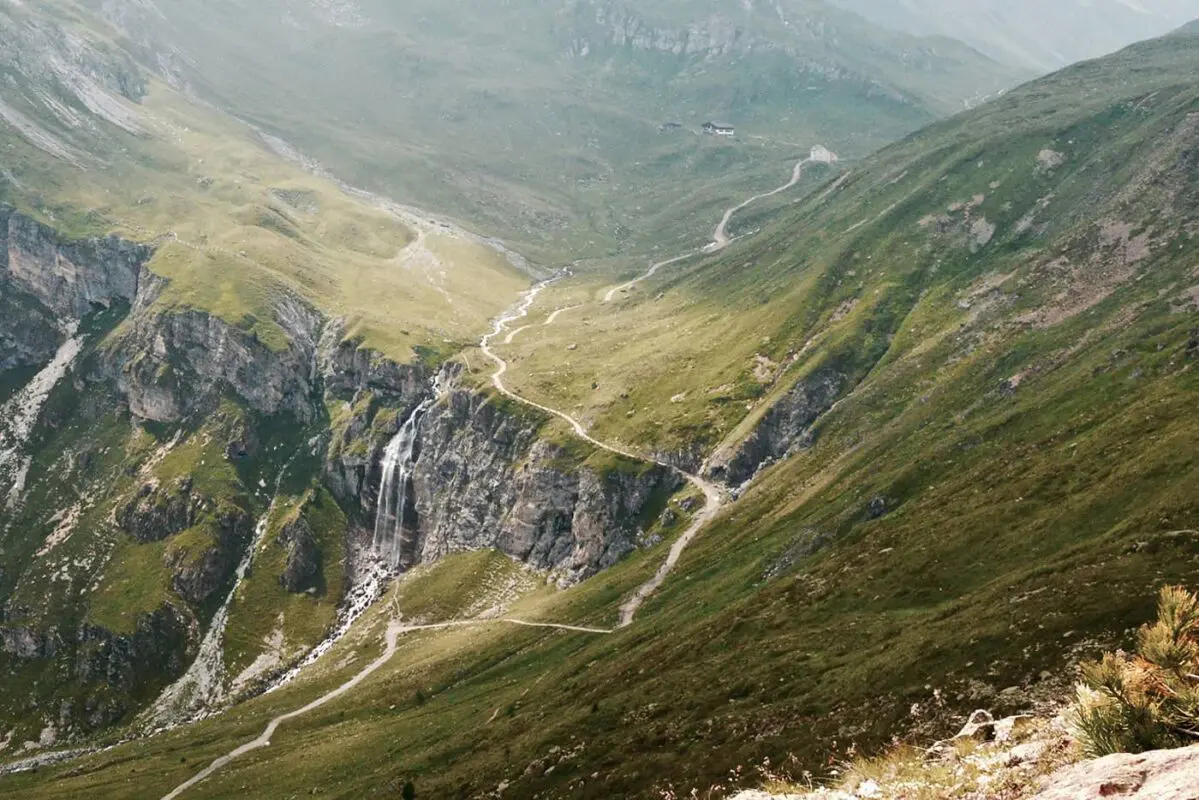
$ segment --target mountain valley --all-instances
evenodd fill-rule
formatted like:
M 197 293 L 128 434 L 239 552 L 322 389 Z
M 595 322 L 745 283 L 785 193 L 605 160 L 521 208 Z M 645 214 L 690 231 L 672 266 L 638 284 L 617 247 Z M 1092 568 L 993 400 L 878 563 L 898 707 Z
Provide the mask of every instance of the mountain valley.
M 1016 86 L 1044 64 L 983 54 L 956 28 L 904 33 L 825 2 L 562 2 L 446 5 L 421 2 L 0 2 L 0 742 L 0 793 L 29 798 L 387 796 L 453 797 L 723 797 L 760 785 L 771 764 L 820 779 L 853 754 L 942 737 L 975 711 L 1049 714 L 1068 697 L 1078 660 L 1128 646 L 1162 584 L 1194 585 L 1199 561 L 1199 429 L 1193 424 L 1199 332 L 1199 32 L 1193 25 Z M 735 137 L 703 136 L 706 120 L 736 123 Z

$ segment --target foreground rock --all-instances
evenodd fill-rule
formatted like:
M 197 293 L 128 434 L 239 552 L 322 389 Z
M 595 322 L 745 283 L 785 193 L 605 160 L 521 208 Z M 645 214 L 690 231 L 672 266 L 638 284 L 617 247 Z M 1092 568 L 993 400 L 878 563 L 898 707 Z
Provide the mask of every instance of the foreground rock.
M 1061 770 L 1050 777 L 1045 788 L 1034 796 L 1035 800 L 1088 800 L 1092 798 L 1131 797 L 1158 800 L 1199 800 L 1199 746 L 1173 750 L 1156 751 L 1140 754 L 1117 754 L 1096 760 L 1083 762 Z
M 961 734 L 925 750 L 904 748 L 872 761 L 850 767 L 838 786 L 809 788 L 794 787 L 780 795 L 753 789 L 731 795 L 731 800 L 910 800 L 917 797 L 926 800 L 1098 800 L 1105 798 L 1134 798 L 1138 800 L 1199 800 L 1199 746 L 1137 754 L 1117 754 L 1098 759 L 1079 761 L 1080 750 L 1061 719 L 1047 720 L 1023 715 L 995 721 L 983 712 L 975 712 Z

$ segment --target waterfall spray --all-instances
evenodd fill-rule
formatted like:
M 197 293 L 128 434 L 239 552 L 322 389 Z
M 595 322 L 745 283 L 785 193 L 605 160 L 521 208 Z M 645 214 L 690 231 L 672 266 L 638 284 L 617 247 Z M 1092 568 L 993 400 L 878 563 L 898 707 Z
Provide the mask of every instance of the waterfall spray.
M 402 566 L 405 521 L 408 517 L 408 508 L 413 499 L 410 489 L 415 461 L 417 456 L 416 447 L 422 419 L 443 394 L 440 376 L 434 380 L 432 395 L 414 409 L 384 451 L 381 463 L 382 472 L 372 548 L 385 567 L 394 571 Z
M 414 410 L 385 449 L 381 463 L 382 473 L 372 549 L 392 571 L 401 566 L 404 527 L 407 508 L 410 498 L 409 489 L 421 419 L 433 403 L 428 399 Z

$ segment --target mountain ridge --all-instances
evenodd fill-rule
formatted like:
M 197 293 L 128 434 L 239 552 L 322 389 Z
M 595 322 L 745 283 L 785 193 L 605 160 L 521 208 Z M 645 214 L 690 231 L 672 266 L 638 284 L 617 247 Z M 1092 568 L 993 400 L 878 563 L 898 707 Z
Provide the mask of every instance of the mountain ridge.
M 835 0 L 838 5 L 857 12 L 877 23 L 916 34 L 938 33 L 956 38 L 1005 63 L 1019 64 L 1041 71 L 1055 70 L 1077 61 L 1107 55 L 1135 41 L 1160 36 L 1199 16 L 1199 6 L 1189 0 L 1152 0 L 1140 3 L 1108 2 L 1063 2 L 1031 4 L 988 2 L 973 6 L 941 3 L 936 0 L 892 0 L 880 3 L 860 0 Z

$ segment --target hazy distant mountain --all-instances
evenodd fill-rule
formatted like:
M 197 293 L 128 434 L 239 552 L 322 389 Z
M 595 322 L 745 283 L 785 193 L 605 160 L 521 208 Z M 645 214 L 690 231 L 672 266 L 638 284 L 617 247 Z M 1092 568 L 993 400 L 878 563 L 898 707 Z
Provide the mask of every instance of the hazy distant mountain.
M 661 224 L 645 219 L 658 187 L 701 182 L 705 193 L 733 171 L 725 161 L 708 173 L 692 157 L 705 151 L 686 136 L 658 136 L 658 126 L 674 120 L 695 131 L 709 119 L 738 126 L 737 147 L 720 150 L 749 164 L 745 148 L 773 146 L 765 140 L 828 144 L 840 153 L 861 155 L 1032 75 L 1030 71 L 998 62 L 945 37 L 919 37 L 874 24 L 821 0 L 509 0 L 462 0 L 448 5 L 440 0 L 220 0 L 166 3 L 143 0 L 86 0 L 135 41 L 143 62 L 208 100 L 288 139 L 352 183 L 451 213 L 516 243 L 541 245 L 552 237 L 557 257 L 579 257 L 580 238 L 603 251 L 639 234 L 661 236 Z
M 970 0 L 832 0 L 837 4 L 879 24 L 919 35 L 940 34 L 960 39 L 994 58 L 1011 63 L 1048 72 L 1074 62 L 1107 54 L 1139 40 L 1160 36 L 1199 16 L 1199 0 Z

